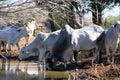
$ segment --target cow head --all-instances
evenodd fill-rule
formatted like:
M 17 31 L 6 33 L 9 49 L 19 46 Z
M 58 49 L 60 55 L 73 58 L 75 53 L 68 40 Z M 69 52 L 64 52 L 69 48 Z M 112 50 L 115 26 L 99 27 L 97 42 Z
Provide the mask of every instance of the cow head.
M 21 36 L 25 37 L 26 43 L 28 44 L 29 35 L 27 31 L 26 27 L 21 27 L 17 29 L 17 33 L 18 31 L 21 35 Z
M 38 56 L 39 52 L 39 49 L 37 47 L 33 48 L 28 48 L 30 47 L 27 46 L 23 47 L 20 51 L 18 58 L 21 60 L 25 59 L 31 56 Z
M 120 21 L 117 21 L 114 25 L 115 28 L 117 33 L 119 34 L 120 32 Z
M 29 35 L 27 31 L 26 27 L 21 27 L 17 29 L 18 32 L 22 34 L 22 36 L 30 37 L 29 36 Z
M 41 44 L 43 39 L 41 35 L 42 34 L 38 34 L 37 36 L 36 34 L 36 38 L 32 41 L 34 42 L 32 42 L 28 45 L 24 47 L 20 50 L 19 57 L 20 60 L 27 58 L 31 56 L 38 56 L 39 54 L 39 50 L 40 52 Z
M 34 31 L 36 27 L 36 21 L 31 21 L 33 22 L 28 22 L 26 25 L 28 33 L 29 33 L 30 37 L 34 35 Z

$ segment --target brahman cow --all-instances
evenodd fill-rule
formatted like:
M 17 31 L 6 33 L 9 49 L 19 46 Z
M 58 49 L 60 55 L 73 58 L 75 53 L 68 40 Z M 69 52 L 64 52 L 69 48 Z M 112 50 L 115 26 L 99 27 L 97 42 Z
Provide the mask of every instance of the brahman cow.
M 13 28 L 6 30 L 0 30 L 0 45 L 2 41 L 7 43 L 8 45 L 8 50 L 7 50 L 9 55 L 11 55 L 10 52 L 11 48 L 10 45 L 15 45 L 16 44 L 18 48 L 19 51 L 20 49 L 19 44 L 18 43 L 23 36 L 28 37 L 29 35 L 27 31 L 26 27 L 20 27 L 17 29 Z M 1 50 L 0 49 L 0 51 L 1 51 Z

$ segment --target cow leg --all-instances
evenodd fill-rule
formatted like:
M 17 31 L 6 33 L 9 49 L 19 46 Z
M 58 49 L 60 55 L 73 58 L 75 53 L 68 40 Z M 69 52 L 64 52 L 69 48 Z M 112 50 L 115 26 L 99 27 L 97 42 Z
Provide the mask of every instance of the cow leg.
M 3 53 L 5 51 L 6 53 L 6 45 L 7 43 L 3 41 L 1 41 L 1 47 L 3 47 Z
M 45 47 L 44 49 L 43 47 L 41 50 L 40 48 L 39 59 L 39 64 L 42 64 L 44 69 L 44 59 L 46 51 Z
M 45 55 L 46 59 L 45 57 L 46 63 L 46 70 L 51 70 L 51 68 L 53 64 L 52 63 L 52 59 L 50 53 L 51 52 L 47 52 L 46 57 Z
M 116 47 L 112 53 L 111 55 L 112 57 L 112 64 L 114 64 L 114 58 L 117 47 Z
M 94 63 L 97 64 L 99 63 L 98 58 L 99 51 L 97 50 L 94 54 Z
M 70 58 L 70 56 L 71 58 L 70 53 L 68 53 L 68 52 L 64 54 L 63 57 L 64 61 L 63 59 L 64 63 L 64 70 L 66 70 L 67 66 L 67 62 Z
M 0 39 L 0 55 L 1 53 L 1 47 L 2 41 Z
M 45 71 L 46 69 L 46 67 L 45 62 L 46 64 L 45 60 L 45 58 L 42 62 L 40 61 L 39 60 L 38 64 L 41 68 L 40 67 L 41 71 Z
M 4 42 L 4 44 L 3 48 L 5 51 L 6 52 L 7 52 L 6 45 L 7 47 L 7 42 Z
M 29 45 L 27 44 L 30 43 L 29 40 L 30 37 L 24 37 L 25 41 L 26 41 L 25 46 Z
M 35 30 L 33 30 L 33 36 L 35 36 Z
M 40 49 L 39 58 L 40 61 L 44 60 L 43 59 L 43 57 L 45 57 L 46 50 L 47 49 L 44 48 Z
M 102 63 L 102 53 L 100 53 L 100 48 L 96 47 L 94 51 L 94 62 L 95 64 L 99 64 Z
M 0 54 L 4 59 L 8 59 L 3 55 L 2 55 L 1 51 L 1 47 L 2 41 L 0 39 Z
M 64 70 L 66 70 L 67 66 L 67 61 L 65 61 L 64 64 Z
M 19 51 L 20 49 L 19 43 L 16 43 L 16 45 L 18 49 Z
M 38 63 L 38 67 L 40 71 L 43 71 L 43 67 L 40 62 L 39 60 Z
M 110 59 L 110 55 L 109 48 L 107 45 L 106 47 L 107 59 L 108 64 L 111 63 Z
M 46 60 L 44 56 L 43 67 L 44 72 L 46 69 Z
M 70 56 L 70 62 L 73 63 L 75 62 L 74 56 Z
M 113 51 L 111 55 L 112 57 L 112 64 L 114 64 L 114 57 L 115 51 Z
M 8 51 L 7 49 L 8 56 L 11 56 L 11 52 L 10 54 L 11 49 L 10 42 L 8 42 Z
M 51 70 L 52 68 L 53 63 L 52 65 L 52 59 L 50 58 L 46 58 L 46 70 Z
M 78 52 L 74 50 L 74 55 L 75 63 L 78 67 Z
M 68 69 L 67 68 L 67 61 L 70 60 L 70 56 L 71 57 L 69 53 L 66 53 L 64 56 L 64 70 Z
M 102 54 L 103 54 L 101 50 L 100 49 L 99 58 L 99 63 L 102 63 L 103 62 L 102 58 Z
M 56 67 L 57 61 L 58 61 L 56 57 L 52 57 L 52 64 L 51 68 L 54 69 Z

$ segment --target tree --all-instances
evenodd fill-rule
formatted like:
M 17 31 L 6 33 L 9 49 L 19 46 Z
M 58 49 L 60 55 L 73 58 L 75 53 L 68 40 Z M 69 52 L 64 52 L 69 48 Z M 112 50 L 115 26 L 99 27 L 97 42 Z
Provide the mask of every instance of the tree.
M 47 9 L 49 5 L 50 7 L 49 8 L 55 8 L 55 6 L 60 7 L 63 9 L 63 8 L 67 8 L 69 11 L 68 15 L 70 16 L 69 19 L 70 17 L 72 18 L 67 20 L 72 24 L 69 25 L 73 26 L 74 29 L 75 20 L 74 22 L 75 17 L 75 13 L 78 13 L 76 14 L 80 13 L 81 14 L 82 13 L 83 15 L 85 12 L 85 10 L 90 10 L 92 13 L 92 17 L 93 15 L 92 20 L 94 24 L 96 24 L 101 25 L 102 23 L 102 15 L 103 15 L 102 11 L 106 8 L 111 8 L 117 4 L 119 4 L 120 6 L 119 2 L 120 4 L 120 0 L 60 0 L 60 2 L 56 0 L 52 0 L 50 1 L 45 2 L 48 3 L 46 2 L 51 3 L 49 4 L 47 5 Z M 87 9 L 86 7 L 83 8 L 85 9 L 81 9 L 83 10 L 80 12 L 79 9 L 83 7 L 81 6 L 83 6 L 86 5 L 87 5 Z M 35 0 L 40 3 L 38 4 L 40 5 L 44 4 L 40 1 L 42 0 Z M 50 4 L 55 5 L 52 7 Z M 81 4 L 85 4 L 83 5 Z M 75 10 L 76 8 L 76 12 Z
M 47 21 L 49 22 L 52 33 L 54 31 L 56 31 L 55 26 L 55 25 L 52 13 L 49 13 L 48 15 L 49 19 Z
M 102 12 L 106 7 L 111 8 L 111 7 L 116 5 L 118 3 L 120 6 L 119 2 L 120 4 L 120 0 L 26 0 L 21 3 L 21 2 L 18 4 L 16 4 L 16 2 L 8 4 L 9 5 L 3 4 L 2 5 L 2 1 L 6 1 L 4 0 L 0 0 L 1 3 L 0 4 L 1 5 L 0 8 L 0 13 L 3 12 L 13 12 L 22 10 L 30 8 L 38 7 L 38 8 L 47 10 L 51 12 L 55 10 L 56 9 L 60 10 L 65 11 L 66 14 L 64 14 L 68 16 L 68 19 L 67 20 L 70 25 L 73 26 L 74 29 L 75 27 L 74 28 L 75 24 L 77 25 L 75 21 L 75 14 L 79 15 L 80 17 L 84 15 L 85 11 L 90 10 L 92 13 L 93 17 L 92 19 L 94 24 L 98 24 L 98 25 L 102 24 L 102 17 L 103 13 Z M 14 9 L 14 7 L 16 7 L 17 5 L 17 8 Z M 27 6 L 29 5 L 27 4 L 33 4 L 31 5 Z
M 19 0 L 11 2 L 12 3 L 7 2 L 7 0 L 0 0 L 0 13 L 13 13 L 19 11 L 28 9 L 33 8 L 37 7 L 36 6 L 36 3 L 32 0 L 25 0 L 23 1 Z
M 80 25 L 76 22 L 76 17 L 75 16 L 77 13 L 80 17 L 81 19 L 81 13 L 78 7 L 80 7 L 80 3 L 83 1 L 81 0 L 76 1 L 78 0 L 74 1 L 76 0 L 58 0 L 60 1 L 56 0 L 50 0 L 52 1 L 45 0 L 47 1 L 43 0 L 45 1 L 40 0 L 36 0 L 37 5 L 36 3 L 37 7 L 38 7 L 46 9 L 49 11 L 53 12 L 56 11 L 60 11 L 62 13 L 66 13 L 63 15 L 66 20 L 66 21 L 71 27 L 76 28 L 75 25 L 80 28 L 82 26 Z M 45 4 L 47 5 L 44 5 Z
M 102 24 L 102 14 L 103 16 L 102 12 L 105 8 L 109 8 L 109 9 L 116 5 L 117 4 L 119 4 L 120 6 L 119 2 L 120 4 L 120 0 L 90 0 L 91 2 L 89 4 L 90 8 L 91 6 L 92 15 L 93 15 L 92 19 L 93 23 L 100 25 Z

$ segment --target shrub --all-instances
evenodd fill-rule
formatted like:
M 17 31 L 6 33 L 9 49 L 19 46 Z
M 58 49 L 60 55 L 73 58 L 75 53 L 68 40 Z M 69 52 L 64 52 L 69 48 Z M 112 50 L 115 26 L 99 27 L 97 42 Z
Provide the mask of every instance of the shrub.
M 104 25 L 104 28 L 107 28 L 111 25 L 115 24 L 116 21 L 120 19 L 119 18 L 118 16 L 113 16 L 111 15 L 103 19 L 102 24 L 103 27 Z

